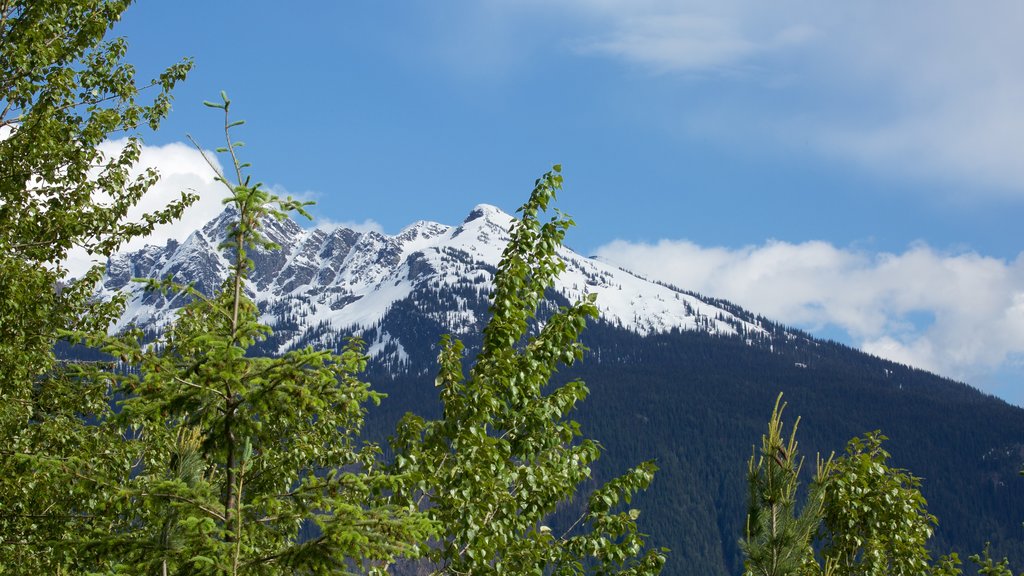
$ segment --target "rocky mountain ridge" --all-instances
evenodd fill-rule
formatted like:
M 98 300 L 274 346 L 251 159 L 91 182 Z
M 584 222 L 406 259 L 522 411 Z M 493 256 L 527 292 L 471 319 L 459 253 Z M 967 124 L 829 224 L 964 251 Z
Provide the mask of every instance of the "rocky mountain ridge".
M 453 305 L 447 309 L 426 311 L 447 331 L 460 336 L 481 327 L 491 280 L 508 239 L 508 228 L 514 218 L 492 205 L 478 205 L 458 227 L 420 220 L 392 236 L 373 231 L 359 232 L 345 227 L 304 229 L 291 219 L 267 221 L 264 234 L 282 248 L 278 251 L 254 250 L 250 255 L 256 265 L 246 289 L 263 313 L 262 320 L 274 329 L 278 353 L 298 344 L 324 344 L 315 333 L 362 334 L 366 329 L 380 323 L 396 302 L 430 300 L 430 295 L 455 294 Z M 715 335 L 742 336 L 753 342 L 771 338 L 768 331 L 752 315 L 742 315 L 682 290 L 662 285 L 563 247 L 558 251 L 567 268 L 559 278 L 553 291 L 567 302 L 595 292 L 603 321 L 642 335 L 679 330 L 699 330 Z M 127 310 L 115 330 L 134 324 L 144 328 L 159 328 L 173 319 L 174 312 L 184 304 L 186 297 L 146 293 L 132 278 L 173 278 L 181 283 L 193 283 L 202 293 L 212 293 L 227 276 L 231 257 L 219 248 L 233 212 L 228 209 L 180 242 L 170 241 L 163 247 L 153 246 L 111 257 L 99 294 L 106 298 L 121 290 L 129 292 Z M 392 336 L 382 332 L 370 346 L 371 355 L 380 354 Z M 391 351 L 400 360 L 406 356 L 401 341 Z

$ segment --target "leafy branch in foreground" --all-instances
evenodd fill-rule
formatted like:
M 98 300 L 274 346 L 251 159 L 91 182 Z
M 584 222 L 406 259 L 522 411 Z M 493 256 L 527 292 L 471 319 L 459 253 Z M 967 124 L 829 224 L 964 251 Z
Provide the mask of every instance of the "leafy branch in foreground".
M 196 196 L 185 193 L 165 207 L 133 219 L 127 216 L 157 179 L 155 170 L 137 171 L 143 131 L 156 128 L 169 111 L 172 91 L 192 67 L 187 59 L 171 66 L 150 82 L 137 82 L 134 68 L 126 62 L 127 42 L 106 36 L 130 4 L 128 0 L 7 0 L 0 2 L 0 376 L 0 572 L 35 574 L 60 572 L 66 561 L 61 543 L 78 535 L 81 524 L 101 524 L 94 479 L 131 465 L 118 450 L 119 434 L 98 430 L 89 423 L 110 414 L 106 382 L 74 379 L 55 358 L 54 349 L 60 330 L 103 330 L 121 314 L 123 301 L 97 302 L 92 298 L 104 268 L 96 265 L 81 278 L 70 279 L 66 262 L 73 247 L 103 259 L 127 242 L 177 218 Z M 114 152 L 100 144 L 119 137 L 124 145 Z
M 110 524 L 85 526 L 80 548 L 87 550 L 75 567 L 121 573 L 265 574 L 382 571 L 397 557 L 417 553 L 416 544 L 432 535 L 432 524 L 419 512 L 387 503 L 383 497 L 398 488 L 402 479 L 381 469 L 379 447 L 359 439 L 367 402 L 379 403 L 381 397 L 356 377 L 366 364 L 361 342 L 354 338 L 340 354 L 306 347 L 273 358 L 250 356 L 250 347 L 270 334 L 270 328 L 260 323 L 258 309 L 245 292 L 252 266 L 251 251 L 278 249 L 260 231 L 267 218 L 283 219 L 290 210 L 304 213 L 302 202 L 278 198 L 247 178 L 234 152 L 240 143 L 231 141 L 230 100 L 223 94 L 223 102 L 211 105 L 223 111 L 227 147 L 237 180 L 216 176 L 231 192 L 225 202 L 235 210 L 221 249 L 231 256 L 229 277 L 217 293 L 205 296 L 171 281 L 146 281 L 150 289 L 192 291 L 193 299 L 155 342 L 143 346 L 139 332 L 120 337 L 82 333 L 76 336 L 137 368 L 130 373 L 106 373 L 95 367 L 81 367 L 83 381 L 107 380 L 124 399 L 118 411 L 99 426 L 128 431 L 123 448 L 135 457 L 134 466 L 114 482 L 119 488 L 102 503 Z
M 835 565 L 837 575 L 866 574 L 907 575 L 928 573 L 932 563 L 926 542 L 932 536 L 936 518 L 927 512 L 925 499 L 920 492 L 920 480 L 904 470 L 889 465 L 890 454 L 881 447 L 886 437 L 876 431 L 850 440 L 842 457 L 837 459 L 835 468 L 819 482 L 825 491 L 826 499 L 821 537 L 823 558 Z
M 927 545 L 937 519 L 926 511 L 926 502 L 920 491 L 920 478 L 889 464 L 890 454 L 881 446 L 886 439 L 878 430 L 850 440 L 843 455 L 819 464 L 799 514 L 795 514 L 797 481 L 800 465 L 796 459 L 795 425 L 787 443 L 782 436 L 780 394 L 762 442 L 761 456 L 755 466 L 753 456 L 749 468 L 750 501 L 745 538 L 740 542 L 745 558 L 745 573 L 749 575 L 845 576 L 956 576 L 962 574 L 961 561 L 955 552 L 933 561 Z M 982 554 L 969 557 L 980 575 L 1011 576 L 1006 560 L 995 562 L 987 549 Z
M 656 467 L 648 461 L 591 494 L 588 506 L 576 523 L 559 533 L 546 524 L 558 506 L 566 504 L 591 476 L 591 465 L 599 456 L 599 445 L 580 437 L 579 425 L 566 416 L 588 393 L 580 380 L 555 388 L 548 383 L 555 371 L 582 358 L 585 349 L 578 339 L 588 319 L 598 316 L 593 295 L 550 316 L 531 333 L 543 295 L 566 266 L 556 253 L 572 220 L 559 213 L 543 224 L 539 218 L 563 184 L 559 165 L 538 180 L 529 200 L 521 207 L 494 279 L 490 320 L 484 330 L 483 345 L 466 378 L 462 369 L 462 342 L 447 337 L 442 340 L 437 381 L 444 407 L 442 419 L 429 422 L 410 414 L 404 418 L 392 443 L 396 456 L 395 472 L 415 479 L 415 488 L 396 496 L 396 501 L 419 507 L 442 529 L 439 537 L 422 546 L 436 574 L 657 574 L 665 561 L 663 550 L 644 550 L 643 538 L 636 527 L 637 509 L 616 511 L 651 482 Z

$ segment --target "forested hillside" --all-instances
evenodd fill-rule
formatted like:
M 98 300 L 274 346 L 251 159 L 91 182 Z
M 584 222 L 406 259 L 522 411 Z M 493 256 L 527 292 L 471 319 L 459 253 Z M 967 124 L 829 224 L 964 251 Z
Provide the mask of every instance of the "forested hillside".
M 840 453 L 850 437 L 881 429 L 895 465 L 923 478 L 921 490 L 939 524 L 931 545 L 936 555 L 958 550 L 965 559 L 991 542 L 994 557 L 1007 556 L 1020 568 L 1024 553 L 1021 522 L 1024 517 L 1024 480 L 1020 476 L 1024 431 L 1024 411 L 962 384 L 870 356 L 840 344 L 804 338 L 770 348 L 751 346 L 739 339 L 684 331 L 643 337 L 597 322 L 583 334 L 590 351 L 582 363 L 559 375 L 559 379 L 583 378 L 592 394 L 580 407 L 579 418 L 587 435 L 601 441 L 606 453 L 596 470 L 599 478 L 615 473 L 640 460 L 654 459 L 660 469 L 651 488 L 638 498 L 641 528 L 651 534 L 651 543 L 672 548 L 664 574 L 726 575 L 742 572 L 742 559 L 738 545 L 745 521 L 747 488 L 746 462 L 759 439 L 778 393 L 784 391 L 791 417 L 802 416 L 799 437 L 803 454 L 809 458 L 804 485 L 809 480 L 815 453 Z M 367 422 L 373 433 L 386 435 L 399 413 L 436 406 L 432 370 L 402 375 L 372 364 L 368 375 L 389 397 Z M 388 332 L 423 342 L 410 348 L 423 352 L 410 363 L 427 362 L 436 327 L 410 309 L 395 309 L 385 322 Z

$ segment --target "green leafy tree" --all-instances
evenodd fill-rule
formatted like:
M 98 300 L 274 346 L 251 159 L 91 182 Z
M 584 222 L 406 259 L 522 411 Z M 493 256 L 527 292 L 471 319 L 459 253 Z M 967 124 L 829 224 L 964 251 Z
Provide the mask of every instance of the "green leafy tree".
M 931 557 L 926 546 L 937 520 L 926 509 L 926 502 L 920 491 L 920 480 L 907 471 L 889 466 L 890 454 L 881 447 L 886 437 L 877 431 L 849 440 L 844 456 L 837 459 L 832 469 L 819 481 L 825 495 L 821 556 L 836 566 L 836 575 L 908 575 L 929 573 Z
M 83 416 L 107 413 L 106 386 L 99 382 L 89 384 L 62 376 L 52 354 L 59 329 L 103 329 L 119 312 L 119 302 L 93 303 L 90 296 L 103 268 L 97 268 L 78 281 L 70 282 L 62 265 L 71 247 L 80 247 L 99 257 L 109 255 L 126 241 L 178 216 L 193 197 L 183 194 L 180 200 L 135 222 L 125 217 L 158 176 L 152 170 L 131 178 L 130 171 L 139 156 L 141 130 L 156 127 L 169 110 L 171 90 L 191 66 L 187 60 L 175 65 L 144 86 L 137 84 L 133 67 L 123 61 L 128 47 L 123 39 L 104 39 L 130 1 L 75 0 L 0 0 L 0 376 L 0 572 L 15 567 L 22 573 L 51 573 L 62 561 L 49 545 L 73 532 L 68 519 L 91 494 L 79 490 L 73 472 L 80 468 L 78 459 L 97 454 L 96 465 L 102 467 L 109 440 L 84 423 Z M 124 148 L 114 155 L 103 155 L 98 145 L 111 136 L 128 137 Z
M 828 474 L 817 481 L 825 495 L 823 523 L 819 535 L 820 554 L 833 573 L 840 576 L 911 575 L 956 576 L 962 574 L 961 562 L 956 552 L 933 559 L 927 546 L 938 520 L 926 510 L 927 503 L 920 491 L 921 480 L 906 470 L 893 467 L 889 464 L 890 454 L 881 446 L 887 439 L 878 430 L 850 440 L 842 457 L 837 459 Z M 1007 560 L 994 561 L 987 547 L 983 552 L 968 557 L 979 575 L 1012 576 Z
M 781 413 L 785 406 L 780 395 L 762 440 L 761 457 L 749 463 L 750 497 L 746 533 L 740 543 L 745 556 L 746 574 L 854 576 L 910 575 L 955 576 L 962 574 L 961 563 L 956 552 L 933 560 L 927 546 L 937 519 L 926 511 L 926 502 L 920 491 L 920 479 L 889 464 L 890 454 L 881 447 L 886 438 L 878 430 L 850 440 L 843 455 L 818 464 L 817 472 L 808 489 L 802 507 L 797 504 L 797 482 L 801 466 L 796 457 L 796 424 L 787 441 L 782 434 Z M 1006 560 L 995 562 L 986 549 L 983 554 L 969 557 L 980 574 L 1011 576 Z
M 443 418 L 428 422 L 412 414 L 404 418 L 392 446 L 397 454 L 395 470 L 414 479 L 415 489 L 396 496 L 398 500 L 422 508 L 440 527 L 441 535 L 423 546 L 436 574 L 658 574 L 665 560 L 662 551 L 646 550 L 636 525 L 637 509 L 619 510 L 619 505 L 650 484 L 656 467 L 646 462 L 593 492 L 576 523 L 555 531 L 547 518 L 560 506 L 565 506 L 591 477 L 591 465 L 601 452 L 596 442 L 580 438 L 579 426 L 567 416 L 588 391 L 579 380 L 555 388 L 548 382 L 559 366 L 574 364 L 586 351 L 578 338 L 588 319 L 598 314 L 591 296 L 538 322 L 535 316 L 547 290 L 565 265 L 556 252 L 573 221 L 559 213 L 543 224 L 539 218 L 563 184 L 559 165 L 552 170 L 539 179 L 529 199 L 520 209 L 494 279 L 490 320 L 484 330 L 482 347 L 466 376 L 463 371 L 463 345 L 456 339 L 444 338 L 439 356 L 440 370 L 436 380 L 443 403 Z
M 978 574 L 982 576 L 1013 576 L 1013 572 L 1009 568 L 1009 561 L 1005 558 L 997 561 L 991 557 L 988 545 L 987 544 L 982 553 L 973 555 L 969 558 L 978 568 Z
M 157 340 L 145 346 L 138 331 L 119 337 L 79 333 L 86 341 L 138 370 L 110 373 L 95 365 L 78 368 L 83 381 L 106 380 L 124 399 L 117 414 L 110 415 L 98 428 L 129 431 L 118 449 L 131 456 L 131 466 L 120 469 L 120 476 L 94 479 L 97 491 L 105 497 L 96 507 L 104 522 L 81 521 L 72 567 L 76 570 L 131 574 L 268 574 L 381 572 L 398 556 L 416 554 L 418 543 L 433 534 L 433 524 L 417 511 L 388 503 L 385 497 L 400 487 L 403 479 L 382 470 L 378 446 L 359 440 L 366 404 L 382 398 L 356 377 L 366 363 L 359 340 L 352 340 L 341 354 L 306 348 L 271 358 L 254 356 L 249 348 L 270 334 L 270 328 L 260 323 L 258 309 L 245 292 L 252 266 L 251 251 L 279 249 L 259 231 L 267 219 L 283 219 L 290 210 L 305 214 L 303 202 L 275 197 L 245 175 L 230 136 L 229 101 L 225 95 L 222 103 L 208 105 L 223 109 L 228 146 L 220 150 L 230 155 L 234 182 L 221 173 L 216 178 L 228 187 L 235 218 L 222 245 L 232 263 L 228 279 L 217 293 L 208 295 L 170 280 L 148 280 L 148 289 L 183 292 L 192 299 Z
M 805 504 L 797 513 L 797 494 L 803 458 L 798 455 L 796 436 L 800 418 L 794 424 L 787 439 L 783 433 L 782 414 L 786 406 L 780 393 L 768 424 L 768 433 L 762 437 L 762 445 L 759 457 L 751 456 L 748 466 L 749 504 L 745 533 L 740 545 L 745 557 L 745 575 L 776 576 L 819 573 L 814 555 L 812 541 L 823 519 L 824 495 L 820 481 L 830 474 L 831 461 L 818 463 L 816 480 L 810 487 Z

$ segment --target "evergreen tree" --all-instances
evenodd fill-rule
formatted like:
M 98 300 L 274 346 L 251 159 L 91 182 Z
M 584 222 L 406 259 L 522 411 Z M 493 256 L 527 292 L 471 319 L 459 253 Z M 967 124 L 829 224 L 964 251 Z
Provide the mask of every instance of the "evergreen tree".
M 302 202 L 278 198 L 245 176 L 230 136 L 229 101 L 225 95 L 221 103 L 207 105 L 223 109 L 228 146 L 221 149 L 230 155 L 234 181 L 219 173 L 217 179 L 227 186 L 235 216 L 222 247 L 231 257 L 230 275 L 219 291 L 208 295 L 169 279 L 148 281 L 148 289 L 182 292 L 191 298 L 172 325 L 152 343 L 144 345 L 139 331 L 112 338 L 102 333 L 77 333 L 79 337 L 138 370 L 111 373 L 93 365 L 78 368 L 82 381 L 107 381 L 120 401 L 120 410 L 97 425 L 99 429 L 128 431 L 116 450 L 131 456 L 131 465 L 103 478 L 82 475 L 96 487 L 99 501 L 94 508 L 102 523 L 79 519 L 80 536 L 68 544 L 76 553 L 70 567 L 87 572 L 189 574 L 266 574 L 382 572 L 398 556 L 417 552 L 415 544 L 432 534 L 432 524 L 416 511 L 386 503 L 384 496 L 397 488 L 403 479 L 382 470 L 379 447 L 360 438 L 366 402 L 378 403 L 381 397 L 356 377 L 366 363 L 359 340 L 352 340 L 341 354 L 307 348 L 272 357 L 255 357 L 250 349 L 271 331 L 259 322 L 259 311 L 245 293 L 252 267 L 251 251 L 279 249 L 259 232 L 264 222 L 293 210 L 306 215 Z
M 746 574 L 856 576 L 959 576 L 962 572 L 959 556 L 955 552 L 933 561 L 927 545 L 937 521 L 926 509 L 926 502 L 920 491 L 920 479 L 889 464 L 890 454 L 881 447 L 886 438 L 878 430 L 849 440 L 844 455 L 819 464 L 800 513 L 794 516 L 800 464 L 795 462 L 795 424 L 787 443 L 782 438 L 780 395 L 770 420 L 768 434 L 763 436 L 761 455 L 755 466 L 753 456 L 749 466 L 750 499 L 746 533 L 740 545 L 745 557 Z M 969 557 L 980 574 L 1012 576 L 1006 560 L 994 561 L 986 548 L 984 553 Z
M 799 417 L 786 440 L 783 434 L 782 414 L 785 408 L 781 393 L 777 399 L 768 426 L 768 433 L 762 437 L 760 457 L 751 456 L 748 466 L 749 503 L 745 536 L 740 545 L 746 557 L 744 565 L 746 575 L 776 576 L 818 573 L 812 546 L 812 540 L 822 519 L 824 499 L 819 481 L 812 484 L 805 504 L 797 514 L 797 501 L 798 480 L 803 461 L 797 451 L 796 433 L 799 423 Z M 819 459 L 816 481 L 829 475 L 831 462 L 822 463 Z

